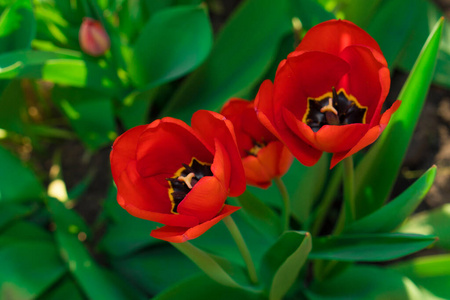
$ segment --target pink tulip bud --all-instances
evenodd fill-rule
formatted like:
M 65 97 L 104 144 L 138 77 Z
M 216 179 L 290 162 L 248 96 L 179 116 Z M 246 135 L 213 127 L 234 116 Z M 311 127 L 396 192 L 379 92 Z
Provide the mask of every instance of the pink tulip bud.
M 80 28 L 79 35 L 79 40 L 81 48 L 85 53 L 90 55 L 96 57 L 103 55 L 110 47 L 110 39 L 107 33 L 102 25 L 99 21 L 87 17 L 84 18 Z

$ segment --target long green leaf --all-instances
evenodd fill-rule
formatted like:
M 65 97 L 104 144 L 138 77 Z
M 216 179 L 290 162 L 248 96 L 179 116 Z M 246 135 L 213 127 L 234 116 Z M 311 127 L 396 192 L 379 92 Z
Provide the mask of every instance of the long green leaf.
M 212 30 L 205 7 L 196 5 L 194 6 L 181 6 L 162 10 L 154 14 L 141 30 L 133 49 L 134 51 L 129 67 L 132 78 L 138 86 L 144 86 L 148 89 L 180 77 L 198 66 L 208 55 L 212 45 Z
M 412 217 L 400 227 L 398 231 L 403 233 L 407 233 L 428 234 L 436 235 L 439 239 L 436 244 L 436 246 L 450 251 L 450 204 L 445 204 L 440 207 L 436 208 L 432 210 L 422 212 L 417 214 Z
M 375 234 L 367 235 L 360 234 L 356 235 L 349 235 L 333 236 L 313 239 L 313 249 L 310 254 L 309 258 L 316 259 L 347 261 L 385 261 L 395 259 L 421 250 L 427 247 L 436 241 L 436 237 L 412 234 Z
M 436 175 L 436 168 L 434 165 L 405 191 L 386 205 L 367 216 L 350 224 L 350 226 L 343 231 L 346 233 L 377 233 L 390 232 L 400 225 L 405 219 L 413 213 L 430 189 Z
M 100 93 L 91 90 L 71 87 L 64 87 L 58 86 L 53 89 L 54 100 L 66 116 L 75 131 L 80 138 L 90 149 L 94 150 L 111 143 L 117 137 L 115 125 L 115 118 L 111 98 Z
M 262 233 L 267 235 L 271 237 L 278 237 L 281 232 L 281 221 L 278 215 L 270 207 L 249 191 L 245 191 L 244 193 L 237 198 L 237 205 L 242 207 L 242 212 L 243 217 L 248 219 L 249 223 Z
M 246 0 L 239 8 L 230 19 L 220 33 L 208 58 L 204 64 L 185 81 L 175 94 L 162 114 L 179 118 L 188 121 L 193 112 L 201 108 L 212 110 L 217 110 L 229 98 L 251 87 L 269 66 L 278 48 L 278 44 L 283 35 L 291 30 L 290 19 L 286 17 L 287 0 L 278 1 L 264 0 Z
M 356 197 L 360 202 L 357 203 L 357 217 L 360 218 L 372 212 L 381 207 L 388 197 L 398 173 L 403 158 L 405 154 L 418 119 L 432 78 L 443 25 L 443 18 L 436 24 L 435 28 L 427 41 L 412 71 L 399 96 L 403 103 L 398 110 L 393 116 L 387 127 L 379 139 L 356 168 Z
M 389 269 L 368 265 L 353 265 L 337 276 L 331 279 L 321 282 L 313 282 L 306 292 L 309 300 L 331 300 L 336 299 L 357 300 L 393 299 L 424 300 L 423 296 L 419 289 L 406 277 L 401 274 Z
M 111 95 L 116 95 L 124 88 L 113 71 L 92 61 L 81 59 L 81 54 L 73 51 L 66 51 L 66 53 L 60 53 L 29 50 L 25 51 L 19 50 L 0 55 L 0 79 L 7 79 L 19 78 L 42 79 L 56 83 L 78 87 L 87 87 Z
M 172 243 L 172 245 L 185 255 L 191 260 L 203 271 L 212 279 L 219 283 L 228 287 L 236 288 L 240 288 L 242 286 L 234 280 L 227 272 L 211 255 L 188 242 L 182 243 Z
M 437 255 L 421 257 L 392 266 L 390 268 L 406 276 L 422 289 L 423 289 L 424 299 L 450 299 L 450 287 L 449 283 L 450 273 L 450 254 L 443 254 L 441 255 Z
M 75 212 L 64 208 L 63 204 L 54 198 L 49 198 L 48 202 L 56 225 L 56 239 L 59 246 L 61 255 L 68 267 L 70 271 L 88 298 L 95 299 L 126 299 L 122 290 L 103 275 L 104 273 L 100 266 L 98 266 L 86 248 L 79 239 L 80 228 L 85 227 L 80 224 L 81 219 L 72 216 Z
M 208 300 L 212 299 L 219 300 L 240 299 L 253 300 L 262 300 L 266 298 L 261 294 L 257 294 L 240 289 L 232 288 L 219 284 L 204 275 L 196 276 L 178 283 L 169 288 L 160 294 L 153 298 L 153 300 L 184 300 L 188 298 L 199 300 Z
M 261 267 L 261 277 L 268 291 L 269 299 L 273 300 L 278 299 L 282 299 L 294 283 L 300 271 L 307 259 L 312 246 L 311 241 L 311 235 L 306 232 L 301 232 L 291 231 L 283 234 L 279 239 L 266 253 L 263 259 Z
M 22 164 L 20 160 L 4 148 L 0 146 L 0 165 L 2 166 L 0 169 L 0 202 L 18 202 L 34 200 L 34 201 L 43 199 L 44 191 L 43 187 L 33 172 Z
M 32 7 L 31 0 L 18 0 L 14 1 L 4 2 L 0 4 L 0 8 L 2 12 L 0 16 L 0 53 L 4 53 L 10 51 L 22 49 L 29 49 L 31 45 L 31 41 L 34 39 L 36 31 L 36 24 Z
M 0 280 L 1 284 L 0 295 L 0 299 L 35 299 L 47 288 L 60 278 L 66 271 L 66 267 L 60 258 L 56 247 L 52 242 L 44 241 L 28 241 L 24 240 L 19 242 L 8 245 L 2 245 L 0 252 L 0 263 L 2 267 L 0 274 Z

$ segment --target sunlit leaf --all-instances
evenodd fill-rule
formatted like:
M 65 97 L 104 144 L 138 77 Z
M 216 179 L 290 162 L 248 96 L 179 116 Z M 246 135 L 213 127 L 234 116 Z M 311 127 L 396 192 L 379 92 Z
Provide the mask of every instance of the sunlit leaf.
M 114 115 L 111 98 L 102 94 L 93 91 L 88 89 L 83 89 L 68 87 L 58 87 L 54 87 L 53 94 L 54 100 L 67 117 L 73 128 L 80 138 L 90 149 L 94 150 L 111 143 L 117 137 L 115 125 Z
M 450 287 L 449 283 L 450 273 L 450 254 L 444 254 L 442 255 L 437 255 L 421 257 L 408 261 L 399 263 L 399 264 L 390 267 L 390 268 L 408 277 L 421 289 L 424 296 L 422 299 L 450 299 Z
M 431 168 L 406 190 L 392 201 L 369 215 L 353 223 L 351 223 L 349 227 L 345 229 L 345 233 L 377 233 L 390 232 L 400 225 L 405 219 L 413 213 L 430 189 L 436 175 L 436 168 L 435 166 Z
M 407 233 L 428 234 L 435 235 L 439 238 L 436 244 L 436 246 L 449 250 L 450 248 L 450 204 L 445 204 L 440 207 L 427 211 L 422 212 L 417 214 L 412 217 L 400 227 L 398 231 L 403 233 Z
M 391 119 L 386 129 L 378 140 L 359 164 L 356 169 L 356 199 L 360 200 L 356 206 L 356 211 L 359 218 L 364 216 L 372 212 L 381 207 L 388 197 L 396 178 L 404 156 L 420 114 L 432 78 L 443 25 L 443 19 L 440 20 L 430 36 L 398 98 L 402 100 L 401 106 Z
M 18 0 L 7 3 L 0 3 L 1 14 L 0 17 L 0 53 L 4 53 L 10 51 L 22 49 L 29 49 L 31 45 L 31 42 L 34 38 L 36 31 L 36 26 L 32 8 L 31 0 Z

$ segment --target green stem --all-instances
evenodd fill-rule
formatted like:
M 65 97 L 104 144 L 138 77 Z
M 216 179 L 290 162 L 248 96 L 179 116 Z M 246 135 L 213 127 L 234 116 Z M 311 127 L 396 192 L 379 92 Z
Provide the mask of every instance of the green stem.
M 255 267 L 249 251 L 247 246 L 236 224 L 231 216 L 226 216 L 223 220 L 233 238 L 237 245 L 243 259 L 247 267 L 250 280 L 254 284 L 258 284 L 258 279 Z
M 279 190 L 282 197 L 284 207 L 283 216 L 283 231 L 285 231 L 289 230 L 289 226 L 290 220 L 291 211 L 289 195 L 287 191 L 287 189 L 284 183 L 281 179 L 280 177 L 275 177 L 274 181 L 276 185 Z
M 326 191 L 324 197 L 319 205 L 311 231 L 311 235 L 315 236 L 319 234 L 321 229 L 322 229 L 323 223 L 331 205 L 336 196 L 337 191 L 341 182 L 342 173 L 342 167 L 338 165 L 338 168 L 333 174 L 330 181 L 327 185 Z
M 351 156 L 343 159 L 344 167 L 344 175 L 343 179 L 344 195 L 344 207 L 347 207 L 346 211 L 349 211 L 349 215 L 350 216 L 346 217 L 347 222 L 351 222 L 356 220 L 356 207 L 354 193 L 354 171 L 353 160 Z

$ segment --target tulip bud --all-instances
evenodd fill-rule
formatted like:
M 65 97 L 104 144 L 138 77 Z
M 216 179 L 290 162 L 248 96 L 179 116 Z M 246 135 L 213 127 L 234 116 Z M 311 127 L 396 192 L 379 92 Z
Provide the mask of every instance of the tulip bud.
M 99 21 L 87 17 L 84 18 L 80 28 L 79 35 L 79 40 L 81 48 L 85 53 L 90 55 L 96 57 L 103 55 L 110 47 L 110 39 L 107 33 L 102 25 Z

